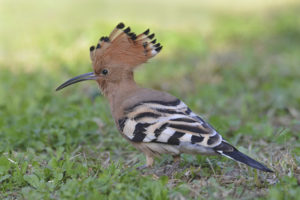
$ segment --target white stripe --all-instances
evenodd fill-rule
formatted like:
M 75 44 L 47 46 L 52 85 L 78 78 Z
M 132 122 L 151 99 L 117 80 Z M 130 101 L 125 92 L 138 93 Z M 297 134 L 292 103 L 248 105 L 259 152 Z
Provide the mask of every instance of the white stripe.
M 195 121 L 197 124 L 198 122 L 199 121 L 194 119 L 194 118 L 187 116 L 189 115 L 183 114 L 172 114 L 169 116 L 168 117 L 169 120 L 174 119 L 183 118 L 196 120 Z
M 217 134 L 219 134 L 214 130 L 213 130 L 210 135 L 210 137 L 215 136 Z
M 179 139 L 180 142 L 191 142 L 191 140 L 192 134 L 189 134 L 187 133 L 185 134 L 181 137 Z
M 237 160 L 225 154 L 224 154 L 222 150 L 218 150 L 217 152 L 221 154 L 221 155 L 226 157 L 232 160 L 237 161 Z M 239 160 L 238 162 L 240 162 Z
M 149 126 L 149 128 L 148 126 L 145 132 L 146 136 L 143 141 L 144 142 L 149 142 L 155 139 L 156 139 L 156 137 L 154 131 L 158 128 L 162 126 L 165 122 L 166 121 L 161 121 L 159 122 L 154 124 Z
M 127 120 L 124 127 L 123 132 L 128 138 L 132 139 L 133 137 L 133 133 L 135 129 L 135 127 L 137 123 L 133 120 L 127 119 Z
M 151 53 L 153 56 L 157 54 L 157 51 L 156 50 L 152 50 Z
M 168 128 L 166 129 L 161 133 L 157 139 L 157 141 L 167 143 L 168 140 L 175 132 L 176 131 L 170 128 Z
M 222 136 L 219 134 L 214 130 L 214 134 L 209 136 L 206 141 L 206 144 L 204 144 L 208 147 L 214 148 L 215 147 L 221 144 L 222 142 Z M 211 136 L 212 138 L 214 135 L 218 135 L 218 143 L 216 143 L 209 145 L 207 143 Z
M 168 109 L 181 111 L 183 109 L 187 109 L 187 107 L 181 100 L 180 103 L 176 106 L 168 105 L 164 105 L 157 103 L 145 103 L 142 105 L 146 105 L 150 107 L 155 109 L 159 108 L 160 109 Z

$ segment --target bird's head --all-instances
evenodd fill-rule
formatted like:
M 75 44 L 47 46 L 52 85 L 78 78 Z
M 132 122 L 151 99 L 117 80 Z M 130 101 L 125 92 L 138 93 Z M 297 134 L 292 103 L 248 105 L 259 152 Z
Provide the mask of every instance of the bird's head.
M 88 73 L 77 76 L 65 82 L 56 89 L 57 91 L 75 83 L 88 80 L 96 80 L 100 87 L 104 91 L 108 84 L 120 83 L 122 80 L 133 79 L 133 69 L 145 62 L 157 54 L 162 48 L 159 43 L 156 43 L 156 39 L 153 39 L 155 33 L 149 34 L 149 29 L 138 35 L 130 31 L 130 27 L 125 28 L 124 23 L 119 23 L 109 36 L 110 37 L 101 37 L 96 46 L 90 46 L 90 56 L 93 68 L 93 72 Z

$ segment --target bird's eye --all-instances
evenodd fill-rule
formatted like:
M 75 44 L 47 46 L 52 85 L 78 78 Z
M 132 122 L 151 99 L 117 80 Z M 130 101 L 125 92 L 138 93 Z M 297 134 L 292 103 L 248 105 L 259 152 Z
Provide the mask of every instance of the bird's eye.
M 107 75 L 108 74 L 108 70 L 107 69 L 103 69 L 101 73 L 104 75 Z

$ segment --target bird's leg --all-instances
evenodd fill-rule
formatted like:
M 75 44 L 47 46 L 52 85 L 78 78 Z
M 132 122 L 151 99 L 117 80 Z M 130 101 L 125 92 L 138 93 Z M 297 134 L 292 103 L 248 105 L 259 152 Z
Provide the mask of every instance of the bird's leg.
M 154 163 L 154 158 L 151 156 L 146 154 L 146 163 L 147 167 L 152 167 Z
M 151 156 L 147 154 L 145 154 L 146 156 L 146 164 L 141 166 L 136 169 L 141 170 L 148 168 L 151 168 L 153 166 L 154 162 L 154 158 Z

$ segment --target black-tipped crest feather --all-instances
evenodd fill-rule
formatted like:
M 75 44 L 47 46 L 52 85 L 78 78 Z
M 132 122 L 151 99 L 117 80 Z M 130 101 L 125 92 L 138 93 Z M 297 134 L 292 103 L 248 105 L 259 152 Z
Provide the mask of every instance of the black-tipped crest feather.
M 157 43 L 156 42 L 156 39 L 155 39 L 150 42 L 153 44 Z
M 103 41 L 105 42 L 109 42 L 109 37 L 104 37 Z
M 148 35 L 150 30 L 148 28 L 147 30 L 143 32 L 143 34 Z
M 160 50 L 164 47 L 162 46 L 159 47 L 155 49 L 157 52 L 162 51 Z
M 124 33 L 128 34 L 131 30 L 130 27 L 127 27 L 124 31 Z
M 153 32 L 152 34 L 148 36 L 149 39 L 153 39 L 155 35 Z
M 160 45 L 160 43 L 158 43 L 153 46 L 155 47 L 159 47 Z
M 116 27 L 119 29 L 123 29 L 125 27 L 124 23 L 120 22 L 122 23 L 119 23 Z

